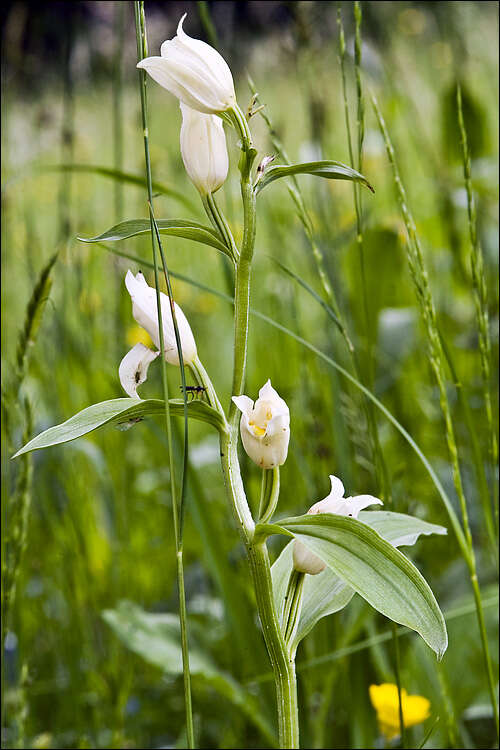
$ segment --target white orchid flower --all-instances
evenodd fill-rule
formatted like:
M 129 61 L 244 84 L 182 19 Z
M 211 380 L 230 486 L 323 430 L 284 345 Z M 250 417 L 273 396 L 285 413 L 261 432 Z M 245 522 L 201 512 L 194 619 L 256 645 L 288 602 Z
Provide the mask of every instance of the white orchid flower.
M 227 176 L 229 164 L 225 135 L 222 120 L 215 115 L 201 113 L 186 105 L 181 100 L 182 123 L 180 133 L 180 145 L 183 162 L 189 177 L 195 186 L 202 195 L 213 193 L 221 187 Z
M 126 393 L 132 398 L 140 398 L 137 393 L 137 389 L 147 378 L 147 373 L 150 363 L 159 355 L 160 351 L 153 351 L 141 343 L 137 343 L 124 357 L 119 366 L 119 376 L 121 384 Z
M 130 270 L 126 273 L 125 283 L 132 300 L 132 310 L 133 316 L 138 324 L 147 331 L 156 347 L 160 349 L 159 329 L 157 307 L 156 290 L 148 285 L 142 273 L 139 272 L 135 277 Z M 168 296 L 160 292 L 165 359 L 170 364 L 179 365 L 179 360 L 170 302 Z M 191 364 L 197 357 L 196 344 L 189 324 L 180 307 L 174 301 L 176 319 L 180 337 L 183 359 L 186 364 Z
M 173 39 L 164 41 L 160 48 L 161 56 L 147 57 L 138 63 L 137 67 L 146 70 L 153 79 L 189 107 L 205 114 L 216 114 L 235 107 L 236 100 L 232 75 L 227 63 L 214 48 L 202 41 L 189 37 L 183 30 L 184 14 L 179 22 L 176 35 Z
M 259 397 L 255 403 L 247 396 L 233 396 L 232 399 L 242 414 L 240 422 L 240 432 L 245 451 L 254 462 L 264 469 L 270 469 L 282 465 L 286 460 L 290 435 L 290 420 L 289 409 L 286 402 L 277 394 L 269 379 L 259 392 Z
M 383 505 L 382 500 L 370 495 L 362 495 L 344 498 L 344 486 L 340 479 L 330 474 L 331 490 L 328 496 L 312 505 L 307 514 L 330 513 L 357 518 L 360 511 L 373 504 Z M 293 555 L 294 568 L 301 572 L 315 575 L 321 572 L 326 566 L 324 562 L 304 545 L 299 539 L 294 540 Z

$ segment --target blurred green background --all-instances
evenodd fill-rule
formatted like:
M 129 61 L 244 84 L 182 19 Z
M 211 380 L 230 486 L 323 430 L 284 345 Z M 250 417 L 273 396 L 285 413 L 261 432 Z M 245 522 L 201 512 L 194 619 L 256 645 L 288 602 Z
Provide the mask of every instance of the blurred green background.
M 363 79 L 366 113 L 363 171 L 377 192 L 363 194 L 365 295 L 362 288 L 352 187 L 350 183 L 299 178 L 319 249 L 361 360 L 363 380 L 419 444 L 454 501 L 455 497 L 439 402 L 405 253 L 406 236 L 387 159 L 368 94 L 375 92 L 387 123 L 422 243 L 441 330 L 451 352 L 473 421 L 468 426 L 451 377 L 449 388 L 474 538 L 492 648 L 497 637 L 496 572 L 479 499 L 471 442 L 477 440 L 490 484 L 496 471 L 490 466 L 471 278 L 467 210 L 456 108 L 456 81 L 461 83 L 487 289 L 494 364 L 498 353 L 498 3 L 485 2 L 364 2 L 363 9 Z M 75 238 L 97 235 L 120 220 L 147 216 L 145 189 L 86 171 L 60 170 L 60 165 L 93 165 L 143 175 L 143 151 L 132 2 L 9 2 L 2 5 L 2 350 L 3 372 L 2 496 L 4 544 L 15 517 L 16 482 L 23 470 L 8 458 L 23 442 L 26 396 L 34 418 L 30 437 L 95 402 L 122 396 L 117 365 L 138 336 L 124 282 L 125 271 L 141 267 Z M 167 673 L 126 648 L 101 615 L 126 599 L 153 613 L 176 613 L 177 601 L 166 438 L 160 421 L 146 420 L 126 433 L 109 428 L 74 442 L 33 454 L 28 530 L 4 652 L 2 741 L 5 747 L 185 747 L 182 679 L 173 667 Z M 351 125 L 357 124 L 353 60 L 353 2 L 145 2 L 150 54 L 174 34 L 179 17 L 187 11 L 186 32 L 211 41 L 203 13 L 209 12 L 221 51 L 233 70 L 239 103 L 245 111 L 251 97 L 248 72 L 292 162 L 330 158 L 349 163 L 338 52 L 337 7 L 341 8 L 346 34 Z M 195 722 L 199 747 L 270 747 L 274 730 L 274 690 L 256 616 L 244 551 L 224 496 L 216 436 L 207 427 L 190 423 L 190 465 L 185 543 L 185 573 L 192 638 L 225 676 L 218 681 L 201 671 L 193 676 Z M 292 430 L 289 455 L 281 474 L 280 515 L 300 514 L 329 491 L 328 474 L 342 476 L 348 494 L 377 493 L 376 477 L 360 393 L 315 354 L 256 317 L 251 324 L 246 392 L 253 398 L 268 377 L 290 407 Z M 400 637 L 403 687 L 431 699 L 432 719 L 408 734 L 418 744 L 439 715 L 426 747 L 493 747 L 494 727 L 467 573 L 452 532 L 446 537 L 423 539 L 410 551 L 449 619 L 450 645 L 441 665 L 417 635 Z M 297 652 L 302 746 L 307 747 L 384 747 L 367 693 L 370 683 L 395 682 L 392 641 L 377 643 L 376 634 L 390 632 L 389 622 L 357 598 L 342 612 L 322 620 Z M 344 340 L 318 303 L 273 261 L 277 259 L 323 295 L 311 248 L 283 180 L 260 196 L 251 305 L 291 330 L 352 371 Z M 179 151 L 180 111 L 176 99 L 148 79 L 152 176 L 185 196 L 161 195 L 155 199 L 156 218 L 193 218 L 207 224 L 196 191 L 185 174 Z M 201 357 L 225 405 L 231 396 L 232 306 L 209 293 L 177 279 L 173 294 L 190 321 Z M 392 508 L 447 526 L 448 518 L 421 461 L 381 414 L 377 414 L 380 441 L 392 488 Z M 41 270 L 57 249 L 53 283 L 19 395 L 8 398 L 28 302 Z M 164 240 L 170 269 L 226 293 L 223 262 L 212 249 L 183 240 Z M 238 239 L 242 230 L 235 135 L 227 132 L 232 171 L 218 198 Z M 250 123 L 260 156 L 273 152 L 266 123 L 257 114 Z M 149 236 L 115 243 L 116 249 L 150 260 Z M 258 504 L 260 473 L 241 456 L 251 503 Z M 160 368 L 152 366 L 141 396 L 161 397 Z M 343 657 L 334 651 L 367 640 L 369 645 Z M 169 367 L 170 389 L 178 394 L 179 371 Z M 182 444 L 179 430 L 174 447 L 179 467 Z M 284 543 L 276 537 L 270 541 L 274 555 Z

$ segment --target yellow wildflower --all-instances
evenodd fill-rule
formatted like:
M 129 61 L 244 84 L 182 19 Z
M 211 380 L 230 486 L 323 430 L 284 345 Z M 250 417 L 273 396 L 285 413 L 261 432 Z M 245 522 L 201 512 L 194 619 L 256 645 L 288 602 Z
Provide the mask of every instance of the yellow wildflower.
M 369 690 L 371 702 L 376 711 L 380 730 L 387 739 L 391 740 L 400 734 L 399 700 L 397 686 L 389 683 L 378 685 L 370 685 Z M 405 689 L 401 689 L 401 698 L 403 719 L 405 728 L 424 722 L 430 715 L 430 703 L 427 698 L 417 695 L 408 695 Z

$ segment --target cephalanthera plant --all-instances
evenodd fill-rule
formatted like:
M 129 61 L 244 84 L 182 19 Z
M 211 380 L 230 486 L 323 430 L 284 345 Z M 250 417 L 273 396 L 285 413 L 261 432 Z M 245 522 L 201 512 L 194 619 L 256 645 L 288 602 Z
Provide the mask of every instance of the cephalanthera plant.
M 356 592 L 385 616 L 418 632 L 440 659 L 448 644 L 444 619 L 428 583 L 397 547 L 414 543 L 421 534 L 445 533 L 445 529 L 405 515 L 384 511 L 359 512 L 365 507 L 382 501 L 367 494 L 344 498 L 342 481 L 332 476 L 332 492 L 303 515 L 273 521 L 279 502 L 279 471 L 287 459 L 290 433 L 296 418 L 279 394 L 280 383 L 263 385 L 256 400 L 244 394 L 249 324 L 251 277 L 257 222 L 257 199 L 275 180 L 307 174 L 328 179 L 347 180 L 372 189 L 363 174 L 337 161 L 326 160 L 296 164 L 275 164 L 266 154 L 258 161 L 250 127 L 252 105 L 246 117 L 236 99 L 231 71 L 216 49 L 185 34 L 181 18 L 176 37 L 163 43 L 160 56 L 148 57 L 142 4 L 135 3 L 150 220 L 128 220 L 87 241 L 118 240 L 148 231 L 151 235 L 156 286 L 150 287 L 142 274 L 127 273 L 126 281 L 135 320 L 150 334 L 155 350 L 137 344 L 122 360 L 118 373 L 127 397 L 91 405 L 62 424 L 45 431 L 26 444 L 16 455 L 72 440 L 109 423 L 125 429 L 154 414 L 164 414 L 170 439 L 170 417 L 183 416 L 205 422 L 217 431 L 229 507 L 235 517 L 248 558 L 262 630 L 273 671 L 276 688 L 280 747 L 299 747 L 299 729 L 294 655 L 300 642 L 321 618 L 346 606 Z M 160 234 L 195 240 L 228 256 L 234 270 L 233 388 L 225 408 L 202 362 L 203 347 L 172 296 Z M 147 129 L 146 72 L 180 101 L 182 112 L 180 147 L 185 169 L 199 193 L 210 224 L 206 226 L 187 219 L 155 220 L 152 202 L 152 188 Z M 222 188 L 228 174 L 228 156 L 224 127 L 234 128 L 238 136 L 243 235 L 238 245 L 214 194 Z M 171 485 L 174 515 L 188 743 L 194 746 L 187 630 L 182 561 L 183 482 L 179 502 Z M 250 510 L 237 452 L 240 437 L 245 450 L 262 475 L 260 506 L 256 516 Z M 163 399 L 142 399 L 136 390 L 145 382 L 149 368 L 157 359 L 162 369 Z M 169 399 L 165 372 L 168 363 L 180 369 L 184 399 Z M 268 556 L 267 539 L 277 533 L 291 539 L 272 567 Z M 159 293 L 157 247 L 160 253 L 168 294 Z M 313 493 L 320 493 L 324 478 L 318 477 Z M 185 371 L 193 376 L 194 385 L 186 385 Z M 165 100 L 165 107 L 174 107 L 172 98 Z

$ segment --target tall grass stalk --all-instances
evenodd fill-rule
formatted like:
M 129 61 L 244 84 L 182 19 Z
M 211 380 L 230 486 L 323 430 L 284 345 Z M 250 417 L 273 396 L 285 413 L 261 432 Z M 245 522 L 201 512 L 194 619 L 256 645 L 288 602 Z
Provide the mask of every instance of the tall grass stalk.
M 361 34 L 362 12 L 360 3 L 356 0 L 354 4 L 355 33 L 354 48 L 354 60 L 357 106 L 356 111 L 357 133 L 357 160 L 355 164 L 350 131 L 345 65 L 345 43 L 342 19 L 340 7 L 338 11 L 340 57 L 345 119 L 351 166 L 361 173 L 363 166 L 363 149 L 365 130 L 365 108 L 361 74 L 362 58 L 362 38 Z M 358 250 L 364 317 L 365 334 L 367 345 L 368 379 L 372 389 L 374 382 L 375 359 L 374 344 L 370 331 L 369 319 L 368 296 L 366 283 L 365 258 L 363 239 L 362 193 L 359 184 L 353 181 L 353 190 L 356 219 L 356 241 Z M 393 504 L 392 491 L 387 468 L 382 451 L 373 404 L 369 403 L 366 409 L 367 422 L 371 438 L 378 488 L 390 508 Z M 398 707 L 402 748 L 406 748 L 406 736 L 403 717 L 401 695 L 400 648 L 395 624 L 392 624 L 394 659 L 394 671 L 398 694 Z
M 30 403 L 27 397 L 20 399 L 20 392 L 26 374 L 30 351 L 34 345 L 52 284 L 51 273 L 58 256 L 57 251 L 43 267 L 38 277 L 28 304 L 22 328 L 18 337 L 15 366 L 11 380 L 2 386 L 2 412 L 8 445 L 10 451 L 12 417 L 20 403 L 24 427 L 24 439 L 32 432 L 32 415 Z M 9 623 L 9 617 L 15 595 L 15 588 L 26 544 L 30 499 L 30 489 L 32 469 L 32 458 L 27 454 L 22 460 L 13 494 L 9 500 L 9 532 L 6 539 L 6 555 L 2 565 L 2 645 Z
M 334 290 L 330 282 L 325 266 L 323 254 L 315 239 L 312 221 L 308 211 L 298 181 L 294 175 L 287 184 L 287 188 L 295 206 L 297 215 L 301 223 L 310 246 L 320 281 L 327 299 L 332 308 L 339 323 L 339 327 L 349 351 L 353 352 L 354 348 L 341 314 Z M 262 106 L 258 111 L 267 126 L 272 145 L 277 155 L 284 164 L 291 163 L 277 134 L 268 113 Z M 255 85 L 249 75 L 248 80 L 255 102 L 259 101 Z
M 185 593 L 183 563 L 182 530 L 184 481 L 185 471 L 183 473 L 183 489 L 179 508 L 176 490 L 174 458 L 172 447 L 172 430 L 165 356 L 158 266 L 156 256 L 156 242 L 159 238 L 153 212 L 153 193 L 149 146 L 149 140 L 147 110 L 146 75 L 145 70 L 138 70 L 139 78 L 146 172 L 152 248 L 159 329 L 161 371 L 165 410 L 165 424 L 169 448 L 170 482 L 175 545 L 181 639 L 187 741 L 189 749 L 195 747 L 192 709 L 191 680 L 189 666 L 189 657 L 186 602 Z M 138 61 L 148 56 L 144 8 L 144 1 L 136 0 L 134 4 Z M 169 288 L 169 296 L 181 368 L 183 373 L 182 354 L 171 292 Z M 169 285 L 168 275 L 164 255 L 161 248 L 161 257 L 167 283 Z M 186 393 L 184 385 L 184 408 L 186 423 Z M 184 470 L 187 457 L 187 444 L 185 443 Z
M 128 6 L 122 2 L 114 2 L 115 43 L 114 66 L 114 74 L 112 90 L 113 108 L 112 112 L 113 122 L 113 161 L 115 170 L 122 172 L 124 163 L 123 114 L 123 52 L 124 46 L 126 13 Z M 115 221 L 119 221 L 123 218 L 124 198 L 123 181 L 117 180 L 114 187 L 114 201 Z
M 10 617 L 15 596 L 17 580 L 20 572 L 22 559 L 26 548 L 29 513 L 31 497 L 32 457 L 26 454 L 22 459 L 16 480 L 16 485 L 9 504 L 9 512 L 8 532 L 5 542 L 6 549 L 2 567 L 2 649 L 5 642 L 5 638 L 10 622 Z M 23 402 L 24 423 L 23 440 L 29 439 L 33 426 L 32 413 L 29 401 L 26 397 Z
M 467 394 L 464 390 L 463 384 L 457 372 L 453 358 L 445 339 L 440 333 L 441 344 L 456 391 L 458 401 L 461 407 L 470 438 L 478 491 L 484 515 L 485 524 L 492 550 L 492 553 L 498 568 L 498 549 L 492 511 L 490 494 L 484 470 L 484 464 L 478 438 L 472 416 Z
M 74 159 L 74 134 L 75 100 L 71 69 L 71 56 L 73 48 L 74 25 L 73 16 L 70 14 L 67 24 L 64 44 L 63 77 L 62 115 L 61 132 L 61 163 L 72 163 Z M 59 240 L 64 241 L 68 239 L 72 232 L 71 209 L 72 187 L 72 176 L 70 172 L 62 172 L 59 187 L 58 199 L 59 221 Z
M 364 100 L 361 79 L 361 68 L 362 52 L 361 29 L 362 14 L 359 3 L 355 3 L 355 72 L 356 76 L 358 152 L 356 163 L 352 142 L 348 101 L 345 59 L 346 51 L 345 38 L 341 12 L 338 8 L 337 20 L 339 31 L 339 51 L 342 85 L 342 89 L 347 140 L 351 166 L 359 171 L 362 167 L 362 153 L 364 138 Z M 364 261 L 362 206 L 360 185 L 353 181 L 353 192 L 356 221 L 356 242 L 358 248 L 366 340 L 368 344 L 368 378 L 369 386 L 373 387 L 374 358 L 373 343 L 370 339 L 368 320 L 369 316 Z M 365 402 L 365 410 L 378 485 L 384 499 L 392 506 L 392 493 L 386 464 L 382 453 L 376 420 L 372 405 Z M 356 376 L 361 379 L 359 359 L 355 354 L 353 360 Z
M 444 362 L 444 356 L 438 329 L 437 318 L 422 251 L 414 220 L 409 208 L 406 193 L 399 174 L 393 146 L 375 96 L 372 94 L 372 102 L 385 144 L 388 157 L 392 170 L 397 195 L 408 236 L 406 245 L 408 262 L 426 332 L 431 367 L 439 389 L 441 410 L 445 421 L 446 439 L 452 467 L 454 485 L 459 501 L 464 535 L 463 541 L 458 537 L 463 557 L 468 567 L 475 601 L 479 628 L 497 736 L 499 732 L 499 723 L 498 708 L 492 664 L 486 631 L 480 590 L 477 575 L 475 554 L 469 520 L 467 504 L 463 488 L 457 447 L 446 386 Z
M 482 375 L 483 396 L 489 440 L 489 449 L 492 472 L 494 474 L 498 461 L 498 446 L 495 427 L 493 421 L 490 387 L 491 381 L 491 347 L 488 310 L 487 287 L 484 269 L 483 253 L 477 235 L 477 223 L 476 210 L 472 187 L 471 168 L 471 160 L 463 114 L 461 88 L 457 85 L 457 99 L 458 121 L 460 131 L 465 185 L 467 194 L 468 222 L 470 241 L 470 257 L 473 295 L 479 336 L 479 347 Z M 498 533 L 498 483 L 493 475 L 492 479 L 493 489 L 493 502 L 496 522 L 495 527 Z
M 207 38 L 210 45 L 216 49 L 219 49 L 219 42 L 216 28 L 212 20 L 208 3 L 204 0 L 197 0 L 197 7 L 200 20 Z

